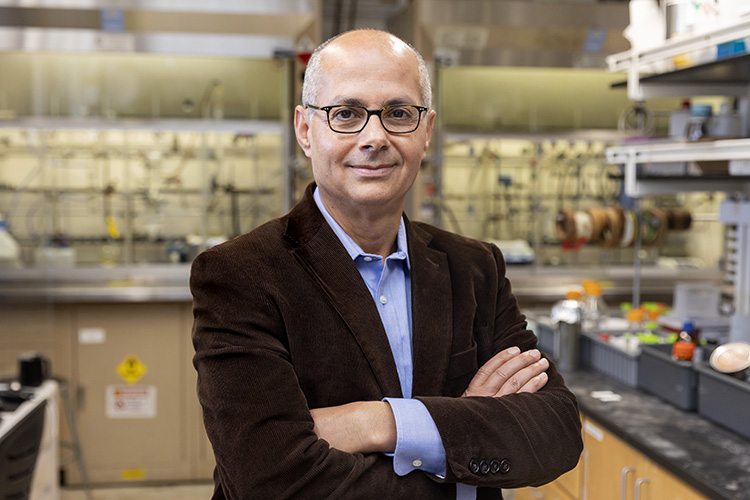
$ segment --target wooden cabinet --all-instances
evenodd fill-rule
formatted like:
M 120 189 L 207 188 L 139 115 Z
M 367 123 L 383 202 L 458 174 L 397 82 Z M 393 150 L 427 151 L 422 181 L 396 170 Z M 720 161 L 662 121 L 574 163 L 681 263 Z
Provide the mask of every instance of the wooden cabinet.
M 706 498 L 660 467 L 640 453 L 588 418 L 584 418 L 583 425 L 584 432 L 583 483 L 581 500 L 609 499 L 632 500 L 660 500 L 668 498 L 672 500 L 706 500 Z
M 190 410 L 195 411 L 193 401 L 188 401 L 183 387 L 186 382 L 189 356 L 184 341 L 189 334 L 181 320 L 181 304 L 173 303 L 139 304 L 88 304 L 76 306 L 73 323 L 75 333 L 76 376 L 79 389 L 78 418 L 82 447 L 92 482 L 116 482 L 126 480 L 160 480 L 189 478 L 189 453 L 186 438 L 186 418 Z M 71 481 L 78 479 L 71 470 Z
M 509 500 L 701 500 L 708 499 L 696 491 L 589 418 L 582 417 L 583 429 L 584 449 L 581 460 L 575 469 L 565 474 L 552 483 L 539 487 L 531 487 L 504 491 L 505 498 Z
M 514 490 L 510 490 L 513 492 L 504 492 L 504 497 L 508 500 L 577 500 L 577 497 L 571 496 L 556 483 L 558 482 L 554 482 L 538 487 L 531 487 Z
M 578 462 L 580 463 L 572 470 L 564 474 L 553 482 L 539 487 L 530 487 L 511 490 L 504 490 L 504 497 L 508 500 L 580 500 L 582 481 L 582 462 Z
M 190 333 L 192 325 L 191 304 L 187 302 L 119 303 L 90 304 L 0 303 L 0 374 L 7 376 L 16 375 L 18 355 L 28 351 L 39 352 L 50 359 L 53 374 L 69 381 L 84 456 L 91 481 L 95 483 L 147 480 L 206 480 L 212 477 L 214 457 L 202 423 L 201 411 L 196 394 L 196 373 L 192 366 L 193 350 Z M 77 463 L 69 461 L 70 451 L 62 452 L 66 483 L 75 484 L 81 481 Z M 146 372 L 131 378 L 120 373 L 121 364 L 132 357 L 136 358 Z M 132 396 L 130 411 L 120 415 L 114 414 L 118 389 L 122 398 Z M 61 439 L 70 443 L 71 439 L 61 400 L 60 429 Z M 146 391 L 147 398 L 139 394 L 140 390 Z

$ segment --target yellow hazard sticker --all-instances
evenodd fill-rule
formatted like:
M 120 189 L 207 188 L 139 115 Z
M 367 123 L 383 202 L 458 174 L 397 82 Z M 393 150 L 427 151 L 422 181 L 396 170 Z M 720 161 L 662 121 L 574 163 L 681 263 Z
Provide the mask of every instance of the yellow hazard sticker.
M 121 478 L 125 480 L 137 480 L 144 479 L 146 474 L 144 469 L 125 469 L 121 471 Z
M 117 367 L 117 372 L 126 383 L 131 384 L 137 383 L 147 372 L 146 366 L 134 355 L 128 355 Z

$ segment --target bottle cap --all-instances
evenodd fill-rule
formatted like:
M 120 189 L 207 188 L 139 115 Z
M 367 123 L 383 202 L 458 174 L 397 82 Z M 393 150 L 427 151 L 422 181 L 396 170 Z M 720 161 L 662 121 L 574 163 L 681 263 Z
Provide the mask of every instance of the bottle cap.
M 673 355 L 676 359 L 681 360 L 692 360 L 693 355 L 695 346 L 692 342 L 678 341 L 673 344 Z
M 712 116 L 712 106 L 704 104 L 693 104 L 691 107 L 691 115 L 698 117 L 708 117 Z
M 695 329 L 694 330 L 694 325 L 692 321 L 685 321 L 683 325 L 682 331 L 686 332 L 687 333 L 694 333 Z
M 584 288 L 585 293 L 590 296 L 598 296 L 602 295 L 602 288 L 600 283 L 594 280 L 585 280 L 582 284 Z
M 626 316 L 628 321 L 630 322 L 634 322 L 639 323 L 643 321 L 644 315 L 644 311 L 641 309 L 633 309 L 629 311 L 628 311 Z
M 583 297 L 582 296 L 581 292 L 577 290 L 569 290 L 566 294 L 566 299 L 575 300 L 579 300 Z

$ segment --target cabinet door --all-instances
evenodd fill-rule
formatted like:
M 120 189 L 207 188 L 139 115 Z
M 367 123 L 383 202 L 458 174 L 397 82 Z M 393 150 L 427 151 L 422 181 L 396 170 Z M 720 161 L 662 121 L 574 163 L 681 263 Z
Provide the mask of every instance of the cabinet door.
M 507 500 L 576 500 L 562 489 L 556 482 L 554 482 L 538 487 L 531 487 L 512 490 L 507 490 L 502 493 Z
M 92 482 L 106 482 L 128 480 L 169 480 L 190 479 L 189 454 L 186 432 L 188 407 L 185 387 L 189 355 L 186 351 L 184 324 L 181 314 L 181 304 L 165 303 L 145 303 L 119 304 L 89 304 L 76 306 L 74 317 L 75 329 L 95 332 L 76 339 L 76 364 L 83 397 L 78 412 L 82 446 Z M 146 372 L 128 377 L 125 369 L 118 369 L 126 360 L 134 357 Z M 78 479 L 76 467 L 70 466 L 71 483 Z
M 212 448 L 205 431 L 202 416 L 202 410 L 197 397 L 197 374 L 192 363 L 194 352 L 191 336 L 191 331 L 193 322 L 192 305 L 189 303 L 182 306 L 182 318 L 183 324 L 182 329 L 185 333 L 183 337 L 184 347 L 186 354 L 185 365 L 187 374 L 186 379 L 186 397 L 188 408 L 187 418 L 188 444 L 191 451 L 191 478 L 198 480 L 212 480 L 215 461 Z
M 582 477 L 583 469 L 582 460 L 579 461 L 575 468 L 559 477 L 553 484 L 557 485 L 569 495 L 573 499 L 578 500 L 581 498 L 582 490 Z
M 613 435 L 596 424 L 589 419 L 584 419 L 583 426 L 584 451 L 583 500 L 616 500 L 632 500 L 634 496 L 634 486 L 636 477 L 646 476 L 647 472 L 644 462 L 640 454 L 625 444 Z
M 645 479 L 640 477 L 636 480 L 639 490 L 639 500 L 657 500 L 669 498 L 671 500 L 707 500 L 707 498 L 694 490 L 668 472 L 651 461 L 647 461 L 647 466 Z

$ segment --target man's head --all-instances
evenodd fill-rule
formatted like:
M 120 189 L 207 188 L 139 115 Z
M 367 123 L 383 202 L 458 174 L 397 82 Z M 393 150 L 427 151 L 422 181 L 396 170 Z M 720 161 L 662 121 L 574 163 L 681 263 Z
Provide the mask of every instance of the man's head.
M 334 42 L 340 37 L 349 34 L 353 32 L 345 32 L 329 39 L 318 46 L 313 53 L 306 67 L 302 93 L 302 101 L 303 105 L 312 104 L 316 104 L 318 94 L 321 84 L 321 54 L 328 45 Z M 421 99 L 420 104 L 428 108 L 432 108 L 432 91 L 429 70 L 422 56 L 410 45 L 393 36 L 393 42 L 397 44 L 402 44 L 410 49 L 416 58 L 418 63 L 419 80 Z M 358 30 L 364 32 L 372 31 L 378 33 L 376 30 Z
M 313 174 L 324 202 L 333 215 L 366 211 L 370 214 L 401 212 L 406 193 L 413 183 L 430 141 L 435 111 L 413 108 L 430 106 L 429 75 L 422 59 L 412 47 L 391 34 L 375 30 L 358 30 L 345 33 L 330 40 L 317 49 L 310 61 L 303 90 L 303 106 L 298 106 L 295 112 L 295 128 L 298 142 L 305 153 L 312 160 Z M 370 113 L 363 129 L 341 127 L 336 125 L 351 119 L 351 109 L 367 114 L 363 109 L 383 112 L 380 116 Z M 409 112 L 416 112 L 411 122 L 416 129 L 410 132 L 411 127 L 398 127 L 398 120 L 405 116 L 404 109 L 391 106 L 409 106 Z M 358 108 L 314 109 L 341 105 L 360 106 Z

